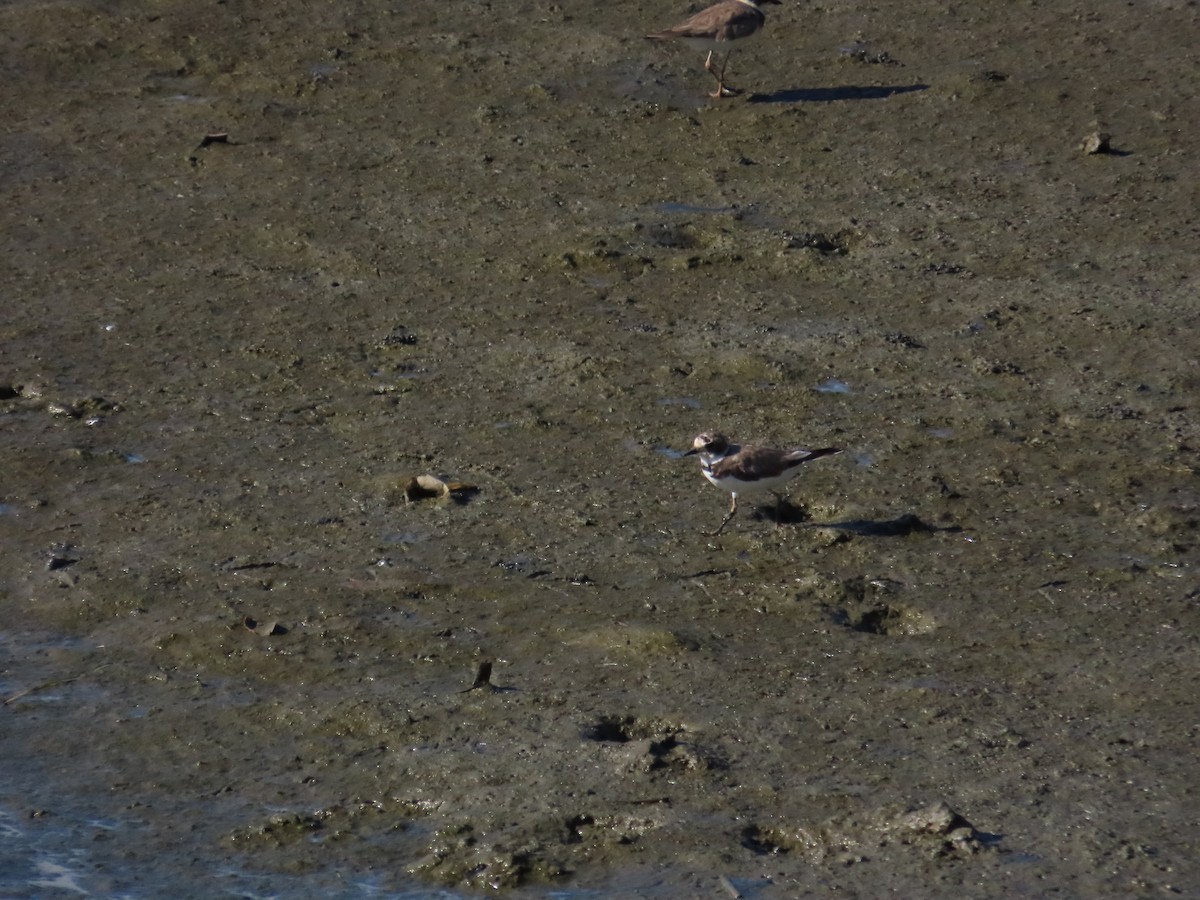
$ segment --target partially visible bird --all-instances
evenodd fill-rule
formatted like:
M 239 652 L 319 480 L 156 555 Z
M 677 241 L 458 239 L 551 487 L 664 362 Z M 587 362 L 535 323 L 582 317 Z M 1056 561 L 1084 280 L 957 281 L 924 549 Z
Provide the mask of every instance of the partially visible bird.
M 765 16 L 759 6 L 769 3 L 779 5 L 781 0 L 722 0 L 714 5 L 699 12 L 680 24 L 666 30 L 648 35 L 648 39 L 660 41 L 681 40 L 698 49 L 709 51 L 704 67 L 717 80 L 717 90 L 709 96 L 716 98 L 734 96 L 742 92 L 725 84 L 724 78 L 725 68 L 735 43 L 749 38 L 761 30 L 765 23 Z M 713 64 L 714 53 L 725 54 L 718 69 Z
M 724 435 L 716 432 L 704 432 L 694 437 L 692 449 L 683 455 L 700 455 L 702 472 L 708 481 L 731 493 L 731 505 L 729 511 L 711 536 L 719 535 L 736 513 L 738 494 L 769 490 L 782 486 L 799 473 L 799 465 L 812 460 L 841 452 L 841 448 L 801 449 L 777 449 L 772 447 L 734 444 Z M 777 501 L 782 502 L 777 493 Z

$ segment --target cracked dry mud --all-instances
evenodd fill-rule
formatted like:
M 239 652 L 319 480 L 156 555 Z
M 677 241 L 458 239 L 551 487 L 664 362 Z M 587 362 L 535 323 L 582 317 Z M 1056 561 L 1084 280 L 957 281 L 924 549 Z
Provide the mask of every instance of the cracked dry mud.
M 499 890 L 530 896 L 1120 896 L 1200 893 L 1196 831 L 1197 627 L 1197 98 L 1193 3 L 799 5 L 772 6 L 766 35 L 732 63 L 747 97 L 712 103 L 699 57 L 640 37 L 686 10 L 638 5 L 17 2 L 0 7 L 4 72 L 0 422 L 3 428 L 0 732 L 0 894 L 122 895 L 465 896 Z M 707 538 L 728 504 L 678 452 L 710 427 L 743 439 L 847 449 L 794 481 L 780 522 L 748 502 L 718 541 Z M 474 490 L 410 490 L 422 474 Z

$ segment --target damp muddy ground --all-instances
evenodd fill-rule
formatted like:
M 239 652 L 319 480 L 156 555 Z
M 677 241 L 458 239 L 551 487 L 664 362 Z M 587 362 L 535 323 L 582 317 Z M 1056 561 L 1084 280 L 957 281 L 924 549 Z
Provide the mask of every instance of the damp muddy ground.
M 770 6 L 767 34 L 729 63 L 743 97 L 715 103 L 697 53 L 642 40 L 689 11 L 670 4 L 15 2 L 0 8 L 4 81 L 0 431 L 3 435 L 0 786 L 3 896 L 467 896 L 504 889 L 520 896 L 1195 896 L 1200 890 L 1198 722 L 1197 152 L 1196 6 L 1190 2 Z M 782 515 L 749 501 L 720 538 L 707 537 L 728 503 L 678 451 L 713 427 L 743 439 L 846 448 L 794 481 Z M 450 498 L 406 498 L 407 480 L 423 473 L 461 484 Z M 490 660 L 490 683 L 466 690 Z

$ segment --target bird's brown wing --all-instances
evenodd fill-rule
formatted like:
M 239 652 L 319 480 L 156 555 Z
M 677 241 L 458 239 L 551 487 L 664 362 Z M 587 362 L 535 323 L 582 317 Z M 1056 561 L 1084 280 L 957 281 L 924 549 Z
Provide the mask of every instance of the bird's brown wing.
M 841 448 L 823 448 L 815 450 L 797 449 L 790 450 L 783 454 L 783 460 L 788 468 L 825 456 L 835 454 L 841 452 Z
M 717 461 L 711 468 L 712 473 L 718 477 L 731 475 L 743 480 L 753 480 L 758 478 L 775 476 L 789 468 L 784 459 L 784 453 L 777 449 L 766 447 L 745 447 L 740 452 Z
M 689 38 L 719 41 L 734 40 L 751 35 L 765 22 L 765 16 L 757 9 L 737 0 L 728 0 L 701 11 L 678 26 L 646 36 L 654 40 L 684 39 Z
M 765 15 L 756 8 L 745 7 L 741 4 L 744 8 L 739 14 L 728 21 L 721 34 L 716 35 L 716 40 L 734 40 L 746 37 L 756 32 L 765 22 Z

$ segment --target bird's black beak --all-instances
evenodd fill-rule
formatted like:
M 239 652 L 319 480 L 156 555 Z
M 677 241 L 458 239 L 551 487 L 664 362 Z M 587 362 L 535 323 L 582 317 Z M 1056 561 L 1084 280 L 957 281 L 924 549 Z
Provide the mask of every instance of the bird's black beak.
M 698 448 L 692 448 L 681 455 L 686 456 L 694 455 L 698 453 Z

